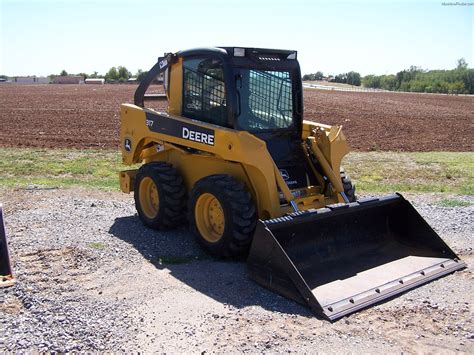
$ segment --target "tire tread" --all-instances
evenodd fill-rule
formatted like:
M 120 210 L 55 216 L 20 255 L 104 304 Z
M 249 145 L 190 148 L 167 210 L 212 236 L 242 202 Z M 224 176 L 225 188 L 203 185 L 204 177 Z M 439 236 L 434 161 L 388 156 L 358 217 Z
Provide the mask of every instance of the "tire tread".
M 185 222 L 186 213 L 184 211 L 186 207 L 186 192 L 183 180 L 179 173 L 171 164 L 164 162 L 152 162 L 144 165 L 140 168 L 135 181 L 135 202 L 139 216 L 146 226 L 156 229 L 171 229 L 176 227 Z M 151 220 L 140 213 L 138 198 L 139 181 L 142 176 L 149 176 L 160 185 L 161 190 L 164 192 L 164 196 L 160 196 L 160 211 L 156 219 Z
M 218 174 L 205 177 L 196 183 L 188 203 L 188 219 L 191 228 L 197 236 L 200 243 L 210 254 L 216 257 L 241 257 L 247 254 L 251 243 L 257 220 L 255 207 L 250 194 L 243 183 L 228 175 L 222 174 Z M 223 236 L 223 243 L 220 243 L 219 247 L 213 246 L 208 243 L 199 235 L 194 218 L 194 206 L 192 205 L 197 196 L 193 196 L 197 190 L 205 190 L 212 185 L 217 186 L 223 195 L 231 211 L 231 229 L 228 236 Z

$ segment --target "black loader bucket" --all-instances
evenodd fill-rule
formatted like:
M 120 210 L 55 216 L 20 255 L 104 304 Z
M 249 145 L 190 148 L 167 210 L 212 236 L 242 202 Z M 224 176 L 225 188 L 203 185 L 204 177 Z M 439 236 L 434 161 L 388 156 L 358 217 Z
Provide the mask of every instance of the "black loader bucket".
M 407 200 L 398 194 L 376 199 L 367 199 L 344 205 L 335 205 L 320 209 L 295 213 L 279 218 L 259 222 L 254 237 L 247 263 L 250 277 L 262 285 L 286 297 L 307 305 L 317 314 L 331 321 L 462 268 L 466 266 L 427 223 Z
M 13 285 L 15 281 L 12 273 L 7 243 L 6 239 L 6 235 L 3 217 L 3 212 L 0 204 L 0 287 L 4 287 Z

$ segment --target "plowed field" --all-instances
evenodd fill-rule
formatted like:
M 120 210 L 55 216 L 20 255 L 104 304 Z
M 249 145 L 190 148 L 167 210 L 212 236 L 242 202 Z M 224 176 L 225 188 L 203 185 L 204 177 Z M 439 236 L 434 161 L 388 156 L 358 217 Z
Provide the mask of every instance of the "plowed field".
M 330 92 L 309 89 L 304 91 L 305 119 L 331 124 L 341 124 L 352 148 L 356 150 L 442 151 L 474 151 L 474 97 L 438 95 L 387 93 Z M 119 104 L 125 102 L 131 102 L 136 86 L 132 85 L 27 85 L 1 85 L 0 90 L 0 147 L 40 147 L 49 148 L 64 147 L 87 148 L 118 148 L 119 122 Z M 163 109 L 166 103 L 159 103 L 156 107 Z

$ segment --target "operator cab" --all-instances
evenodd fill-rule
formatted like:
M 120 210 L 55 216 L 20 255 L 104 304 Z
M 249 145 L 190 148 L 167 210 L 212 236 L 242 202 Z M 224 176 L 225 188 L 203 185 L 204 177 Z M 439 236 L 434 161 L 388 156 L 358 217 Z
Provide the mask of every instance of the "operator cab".
M 222 126 L 257 133 L 273 132 L 277 130 L 298 130 L 301 125 L 302 107 L 302 94 L 301 77 L 295 51 L 247 48 L 218 47 L 220 48 L 195 49 L 178 52 L 176 56 L 183 57 L 183 116 L 209 122 Z
M 311 174 L 307 174 L 309 167 L 300 145 L 303 113 L 302 104 L 302 88 L 301 75 L 296 51 L 248 48 L 216 47 L 214 48 L 201 48 L 181 51 L 170 57 L 173 62 L 182 61 L 182 69 L 181 116 L 233 129 L 248 131 L 266 142 L 269 151 L 291 189 L 304 187 L 315 182 Z M 170 94 L 171 87 L 166 86 L 168 98 L 173 99 Z M 165 73 L 165 83 L 170 75 L 169 68 Z

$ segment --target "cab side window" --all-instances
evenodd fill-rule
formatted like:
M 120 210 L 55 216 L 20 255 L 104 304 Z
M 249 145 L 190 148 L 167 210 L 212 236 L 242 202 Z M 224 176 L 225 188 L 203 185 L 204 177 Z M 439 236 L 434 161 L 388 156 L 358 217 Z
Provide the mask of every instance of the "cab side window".
M 227 126 L 227 113 L 223 66 L 221 62 L 217 60 L 208 58 L 194 58 L 184 60 L 183 67 L 183 116 L 205 122 L 215 124 L 221 126 Z

